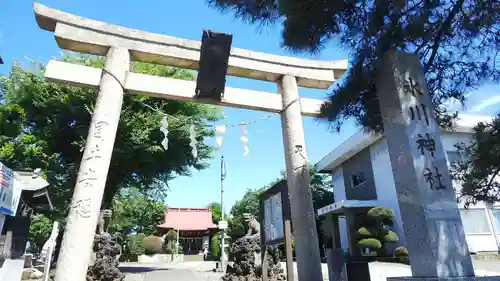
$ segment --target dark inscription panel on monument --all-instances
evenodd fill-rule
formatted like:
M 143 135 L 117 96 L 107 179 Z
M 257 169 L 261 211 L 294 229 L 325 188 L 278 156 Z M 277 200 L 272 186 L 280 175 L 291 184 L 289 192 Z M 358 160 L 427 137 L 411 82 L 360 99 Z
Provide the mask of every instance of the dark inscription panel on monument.
M 425 86 L 411 72 L 408 71 L 403 73 L 403 90 L 405 97 L 401 98 L 407 102 L 402 104 L 403 108 L 403 114 L 408 121 L 407 132 L 410 139 L 409 143 L 414 161 L 414 167 L 418 176 L 419 186 L 424 186 L 427 191 L 427 198 L 431 203 L 442 200 L 441 196 L 450 197 L 445 194 L 438 194 L 434 193 L 448 189 L 452 189 L 452 182 L 447 167 L 445 155 L 440 138 L 438 126 L 433 117 L 432 106 L 429 102 L 430 98 Z

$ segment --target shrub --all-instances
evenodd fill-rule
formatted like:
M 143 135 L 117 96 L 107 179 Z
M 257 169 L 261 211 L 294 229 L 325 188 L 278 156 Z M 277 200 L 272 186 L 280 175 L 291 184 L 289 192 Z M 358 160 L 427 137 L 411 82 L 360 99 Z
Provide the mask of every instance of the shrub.
M 369 237 L 374 236 L 372 232 L 365 227 L 361 227 L 358 231 L 358 235 L 361 236 L 367 236 Z
M 383 238 L 383 242 L 390 243 L 394 243 L 398 241 L 399 241 L 399 239 L 398 235 L 394 232 L 389 230 L 384 236 Z
M 123 253 L 124 259 L 130 261 L 135 261 L 136 257 L 145 253 L 143 242 L 145 235 L 141 233 L 140 234 L 132 235 L 128 235 L 125 239 L 125 245 Z
M 163 238 L 156 236 L 149 236 L 143 239 L 144 250 L 145 248 L 145 254 L 150 255 L 161 253 L 164 241 L 163 242 Z
M 408 251 L 405 247 L 401 246 L 397 247 L 394 251 L 394 256 L 397 257 L 408 256 Z
M 367 238 L 359 241 L 358 244 L 360 247 L 372 249 L 377 250 L 382 248 L 382 244 L 378 239 L 372 238 Z
M 29 237 L 30 245 L 31 249 L 27 249 L 34 253 L 39 253 L 41 250 L 44 244 L 47 240 L 52 232 L 53 222 L 44 215 L 35 215 L 31 217 L 29 233 Z
M 394 251 L 394 257 L 398 259 L 402 262 L 406 264 L 409 264 L 408 250 L 404 247 L 400 246 L 401 247 L 397 247 Z
M 173 230 L 171 230 L 167 232 L 165 240 L 163 246 L 163 252 L 166 254 L 175 254 L 176 252 L 177 236 L 177 232 Z M 181 251 L 180 246 L 177 252 L 180 253 L 181 253 Z
M 211 239 L 210 252 L 210 254 L 212 258 L 218 258 L 220 253 L 220 240 L 219 233 L 214 233 Z
M 379 207 L 375 207 L 369 210 L 367 214 L 369 218 L 381 220 L 392 219 L 395 215 L 394 211 L 392 209 L 383 207 L 381 206 L 377 206 Z
M 393 243 L 398 241 L 399 239 L 398 235 L 394 232 L 388 229 L 392 224 L 392 219 L 395 215 L 392 209 L 379 206 L 370 209 L 367 214 L 364 226 L 359 228 L 357 232 L 358 238 L 358 246 L 362 248 L 367 248 L 378 251 L 379 255 L 381 253 L 385 243 Z

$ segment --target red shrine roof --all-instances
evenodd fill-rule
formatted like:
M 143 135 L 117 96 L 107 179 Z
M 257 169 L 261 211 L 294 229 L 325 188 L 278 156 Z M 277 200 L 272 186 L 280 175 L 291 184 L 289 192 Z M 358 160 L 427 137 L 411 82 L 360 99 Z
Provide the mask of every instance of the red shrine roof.
M 158 228 L 169 229 L 178 229 L 182 231 L 204 231 L 210 229 L 217 229 L 217 227 L 212 221 L 212 215 L 211 211 L 207 208 L 168 208 L 165 212 L 164 216 L 165 218 L 163 224 L 157 226 Z

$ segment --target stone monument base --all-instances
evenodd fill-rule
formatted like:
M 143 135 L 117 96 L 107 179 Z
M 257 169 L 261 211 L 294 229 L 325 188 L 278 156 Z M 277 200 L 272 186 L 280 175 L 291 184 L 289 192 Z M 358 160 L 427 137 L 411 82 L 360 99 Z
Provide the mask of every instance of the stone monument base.
M 474 277 L 391 277 L 387 278 L 387 281 L 500 281 L 500 276 L 478 276 Z

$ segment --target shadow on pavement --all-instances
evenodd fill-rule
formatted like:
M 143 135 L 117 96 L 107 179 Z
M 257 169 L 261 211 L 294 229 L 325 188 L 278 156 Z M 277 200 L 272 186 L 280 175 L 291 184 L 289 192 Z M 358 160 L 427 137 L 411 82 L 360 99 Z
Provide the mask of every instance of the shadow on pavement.
M 122 273 L 142 273 L 154 271 L 166 271 L 171 269 L 164 268 L 146 267 L 137 267 L 135 266 L 131 267 L 123 266 L 119 268 Z

